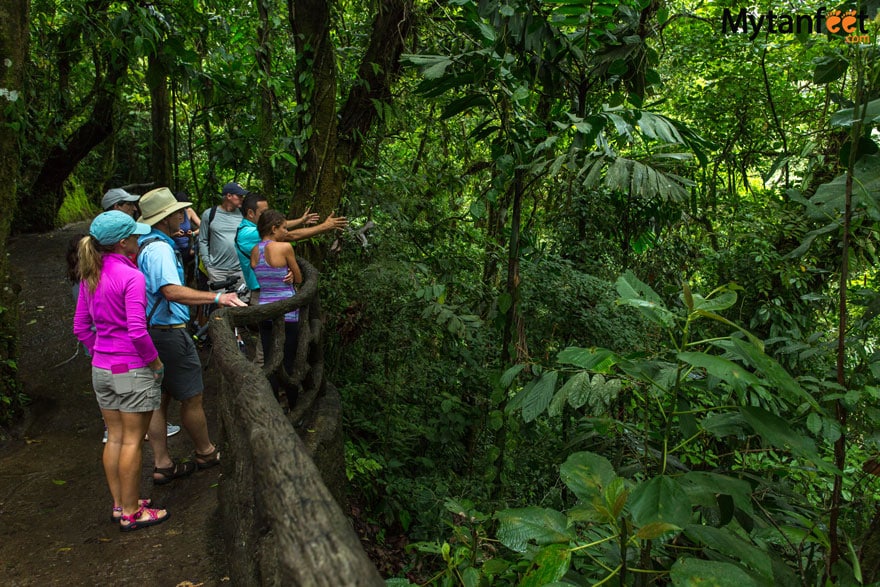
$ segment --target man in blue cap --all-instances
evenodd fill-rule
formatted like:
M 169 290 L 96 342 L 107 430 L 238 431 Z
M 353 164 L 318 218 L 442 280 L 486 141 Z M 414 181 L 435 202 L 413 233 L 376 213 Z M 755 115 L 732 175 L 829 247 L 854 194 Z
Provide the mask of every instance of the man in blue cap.
M 199 240 L 199 254 L 206 271 L 209 283 L 222 281 L 234 275 L 241 279 L 241 269 L 235 246 L 235 234 L 242 220 L 240 209 L 248 191 L 237 183 L 231 182 L 223 186 L 221 203 L 206 210 L 202 213 Z

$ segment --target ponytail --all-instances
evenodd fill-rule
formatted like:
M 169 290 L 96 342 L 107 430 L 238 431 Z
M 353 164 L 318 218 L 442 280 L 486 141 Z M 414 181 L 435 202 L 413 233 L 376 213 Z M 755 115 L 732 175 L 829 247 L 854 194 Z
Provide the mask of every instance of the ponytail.
M 94 237 L 88 235 L 80 239 L 77 249 L 78 255 L 78 264 L 77 268 L 79 279 L 86 282 L 89 292 L 94 293 L 98 284 L 103 263 L 103 253 L 112 251 L 114 247 L 109 247 L 99 244 Z

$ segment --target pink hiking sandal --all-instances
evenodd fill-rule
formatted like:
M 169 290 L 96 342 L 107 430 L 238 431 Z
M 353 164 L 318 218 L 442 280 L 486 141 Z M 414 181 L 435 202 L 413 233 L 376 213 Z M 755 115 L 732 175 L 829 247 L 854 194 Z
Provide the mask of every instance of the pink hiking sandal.
M 165 515 L 160 517 L 159 512 L 164 510 L 142 507 L 131 515 L 122 514 L 120 520 L 120 532 L 126 532 L 133 531 L 150 526 L 159 524 L 167 520 L 171 515 L 166 511 Z M 145 515 L 147 519 L 140 519 Z
M 117 524 L 120 521 L 123 509 L 122 506 L 113 505 L 110 521 Z M 138 508 L 148 507 L 153 504 L 150 498 L 144 499 L 138 499 Z

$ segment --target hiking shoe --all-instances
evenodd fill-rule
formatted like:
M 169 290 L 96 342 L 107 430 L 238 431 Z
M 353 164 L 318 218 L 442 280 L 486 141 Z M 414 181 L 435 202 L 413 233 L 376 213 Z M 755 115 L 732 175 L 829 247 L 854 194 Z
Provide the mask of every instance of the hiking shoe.
M 166 436 L 169 437 L 173 436 L 179 433 L 181 429 L 181 427 L 180 426 L 169 423 L 167 423 L 167 432 Z

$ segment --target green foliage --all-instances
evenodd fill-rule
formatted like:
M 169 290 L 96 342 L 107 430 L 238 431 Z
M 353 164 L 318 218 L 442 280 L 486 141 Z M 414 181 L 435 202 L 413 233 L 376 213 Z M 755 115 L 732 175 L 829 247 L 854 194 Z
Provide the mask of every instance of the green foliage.
M 836 435 L 827 433 L 821 424 L 829 415 L 803 384 L 765 353 L 763 344 L 720 314 L 737 305 L 736 289 L 722 286 L 703 296 L 684 285 L 678 308 L 670 308 L 657 293 L 630 273 L 618 279 L 619 303 L 633 307 L 664 332 L 669 347 L 659 346 L 655 356 L 624 355 L 605 349 L 567 348 L 556 359 L 565 371 L 541 370 L 516 393 L 507 410 L 521 410 L 525 423 L 544 417 L 580 418 L 585 423 L 599 420 L 589 399 L 601 404 L 628 403 L 610 438 L 592 444 L 615 455 L 615 462 L 595 452 L 573 452 L 560 467 L 560 477 L 572 497 L 565 509 L 527 507 L 499 510 L 497 538 L 515 554 L 504 559 L 526 561 L 544 577 L 582 582 L 609 581 L 629 570 L 660 575 L 668 573 L 678 585 L 700 580 L 722 585 L 735 576 L 753 584 L 795 584 L 814 563 L 791 538 L 796 533 L 802 543 L 824 544 L 821 536 L 810 537 L 821 522 L 802 486 L 818 489 L 816 472 L 839 473 L 826 459 Z M 721 442 L 728 446 L 757 447 L 753 456 L 745 449 L 737 459 L 714 459 Z M 698 338 L 706 321 L 733 329 L 733 336 Z M 523 369 L 509 369 L 502 381 L 513 383 Z M 785 463 L 771 472 L 767 458 Z M 568 380 L 556 388 L 561 372 L 569 373 Z M 486 563 L 474 562 L 482 574 Z M 691 547 L 679 548 L 684 539 Z M 652 560 L 650 568 L 638 566 Z

